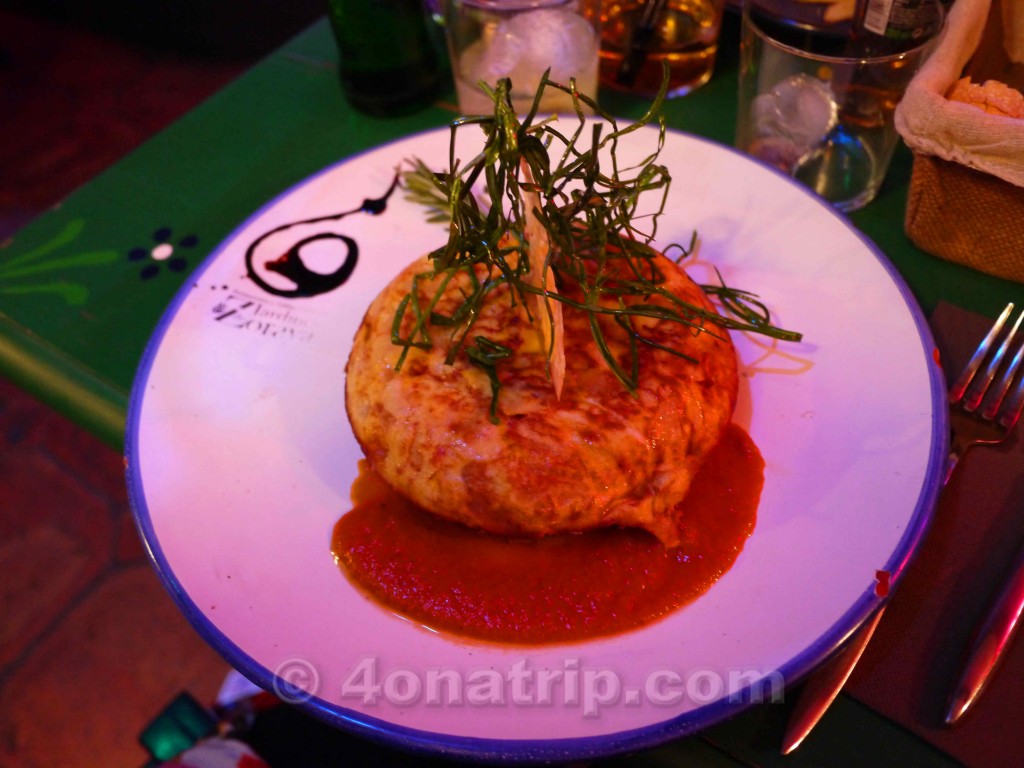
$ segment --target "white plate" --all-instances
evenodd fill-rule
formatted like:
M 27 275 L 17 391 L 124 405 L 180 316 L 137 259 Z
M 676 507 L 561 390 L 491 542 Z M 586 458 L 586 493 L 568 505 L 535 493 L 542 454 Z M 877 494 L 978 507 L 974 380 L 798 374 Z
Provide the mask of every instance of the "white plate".
M 542 648 L 499 647 L 463 642 L 425 630 L 369 602 L 342 576 L 329 554 L 332 527 L 346 509 L 359 455 L 343 406 L 344 368 L 353 334 L 370 300 L 400 268 L 443 240 L 445 230 L 426 222 L 423 210 L 394 193 L 382 215 L 352 214 L 335 225 L 360 247 L 356 268 L 342 287 L 308 298 L 275 297 L 246 277 L 246 248 L 262 235 L 286 223 L 349 210 L 386 192 L 399 161 L 416 155 L 440 166 L 446 163 L 449 133 L 443 129 L 407 138 L 334 165 L 284 193 L 250 218 L 212 254 L 168 310 L 144 356 L 131 400 L 127 436 L 129 494 L 153 561 L 174 599 L 204 638 L 250 679 L 343 728 L 404 747 L 489 760 L 553 760 L 591 757 L 652 745 L 709 725 L 757 701 L 776 697 L 834 650 L 883 600 L 875 594 L 876 570 L 888 571 L 895 585 L 927 526 L 940 484 L 947 438 L 942 381 L 928 328 L 905 285 L 885 258 L 826 204 L 787 179 L 728 148 L 670 131 L 661 158 L 675 179 L 656 243 L 687 242 L 695 228 L 702 241 L 693 276 L 708 283 L 712 264 L 730 284 L 759 293 L 781 325 L 804 332 L 804 343 L 772 345 L 761 338 L 734 335 L 743 372 L 737 419 L 754 437 L 767 463 L 756 529 L 733 568 L 699 600 L 652 626 L 608 639 Z M 621 155 L 640 158 L 654 147 L 654 129 L 644 129 L 622 145 Z M 290 282 L 264 272 L 269 287 L 288 290 Z M 282 232 L 277 251 L 307 231 Z

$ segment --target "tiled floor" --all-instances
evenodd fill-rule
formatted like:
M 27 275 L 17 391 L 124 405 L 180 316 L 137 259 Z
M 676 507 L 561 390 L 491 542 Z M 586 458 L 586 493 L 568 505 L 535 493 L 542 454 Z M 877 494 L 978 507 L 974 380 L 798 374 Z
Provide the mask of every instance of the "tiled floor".
M 0 557 L 2 620 L 0 627 L 0 766 L 139 766 L 147 756 L 136 740 L 140 730 L 182 689 L 205 702 L 212 702 L 227 666 L 197 636 L 171 602 L 148 563 L 133 526 L 123 487 L 120 455 L 6 383 L 0 381 Z
M 121 455 L 0 378 L 0 767 L 141 766 L 147 757 L 137 740 L 140 730 L 182 689 L 210 703 L 228 670 L 224 662 L 195 634 L 159 584 L 135 532 L 124 490 Z M 95 5 L 49 0 L 22 3 L 0 0 L 0 241 L 244 70 L 253 60 L 305 26 L 321 10 L 318 2 L 198 4 L 221 9 L 202 20 L 206 34 L 190 37 L 187 18 L 177 27 L 168 23 L 178 8 L 195 4 L 152 3 L 150 23 L 134 25 L 149 38 L 144 46 L 116 34 L 130 24 L 86 17 L 81 8 Z M 249 16 L 228 45 L 216 46 L 233 29 L 229 14 L 255 8 L 264 12 Z

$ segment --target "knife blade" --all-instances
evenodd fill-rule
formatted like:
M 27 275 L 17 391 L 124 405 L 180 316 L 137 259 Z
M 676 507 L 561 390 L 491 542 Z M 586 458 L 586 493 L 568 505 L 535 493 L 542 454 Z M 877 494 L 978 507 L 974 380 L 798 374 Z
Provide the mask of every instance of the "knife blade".
M 1009 579 L 989 611 L 984 622 L 976 633 L 960 679 L 951 696 L 945 722 L 950 725 L 956 723 L 968 710 L 981 694 L 990 678 L 992 673 L 1020 624 L 1019 620 L 1024 609 L 1024 547 L 1018 555 Z
M 851 636 L 843 650 L 834 658 L 818 669 L 808 678 L 792 712 L 783 738 L 782 753 L 787 754 L 797 749 L 823 716 L 845 684 L 868 644 L 885 610 L 883 604 L 868 621 Z

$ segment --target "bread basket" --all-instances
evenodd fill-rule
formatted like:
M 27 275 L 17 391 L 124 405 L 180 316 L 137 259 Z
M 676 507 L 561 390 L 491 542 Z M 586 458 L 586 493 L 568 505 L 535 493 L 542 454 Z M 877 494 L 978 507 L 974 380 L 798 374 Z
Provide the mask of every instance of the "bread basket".
M 896 128 L 914 155 L 905 220 L 905 232 L 918 247 L 938 257 L 1001 277 L 1024 283 L 1024 118 L 992 113 L 980 106 L 948 98 L 952 88 L 967 75 L 975 85 L 991 80 L 1006 93 L 1024 89 L 1024 7 L 1022 0 L 956 0 L 947 17 L 946 27 L 934 53 L 910 85 L 896 112 Z

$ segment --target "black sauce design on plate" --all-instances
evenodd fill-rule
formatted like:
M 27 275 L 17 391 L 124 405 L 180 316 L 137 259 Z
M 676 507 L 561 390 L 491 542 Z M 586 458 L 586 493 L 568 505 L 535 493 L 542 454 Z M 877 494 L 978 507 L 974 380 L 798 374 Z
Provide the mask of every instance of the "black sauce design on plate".
M 344 284 L 352 274 L 358 261 L 359 247 L 353 238 L 327 228 L 317 229 L 318 225 L 337 222 L 358 212 L 377 216 L 386 210 L 388 200 L 398 185 L 399 177 L 397 173 L 385 194 L 378 198 L 366 199 L 356 209 L 285 224 L 270 230 L 259 237 L 247 248 L 245 256 L 246 271 L 249 278 L 264 291 L 272 295 L 285 298 L 307 298 L 332 291 Z M 310 268 L 302 254 L 302 250 L 326 245 L 345 249 L 337 269 L 329 272 L 321 272 Z M 292 288 L 282 288 L 269 283 L 260 273 L 259 267 L 282 276 L 294 284 Z M 299 237 L 282 250 L 277 235 L 300 228 L 312 231 Z

